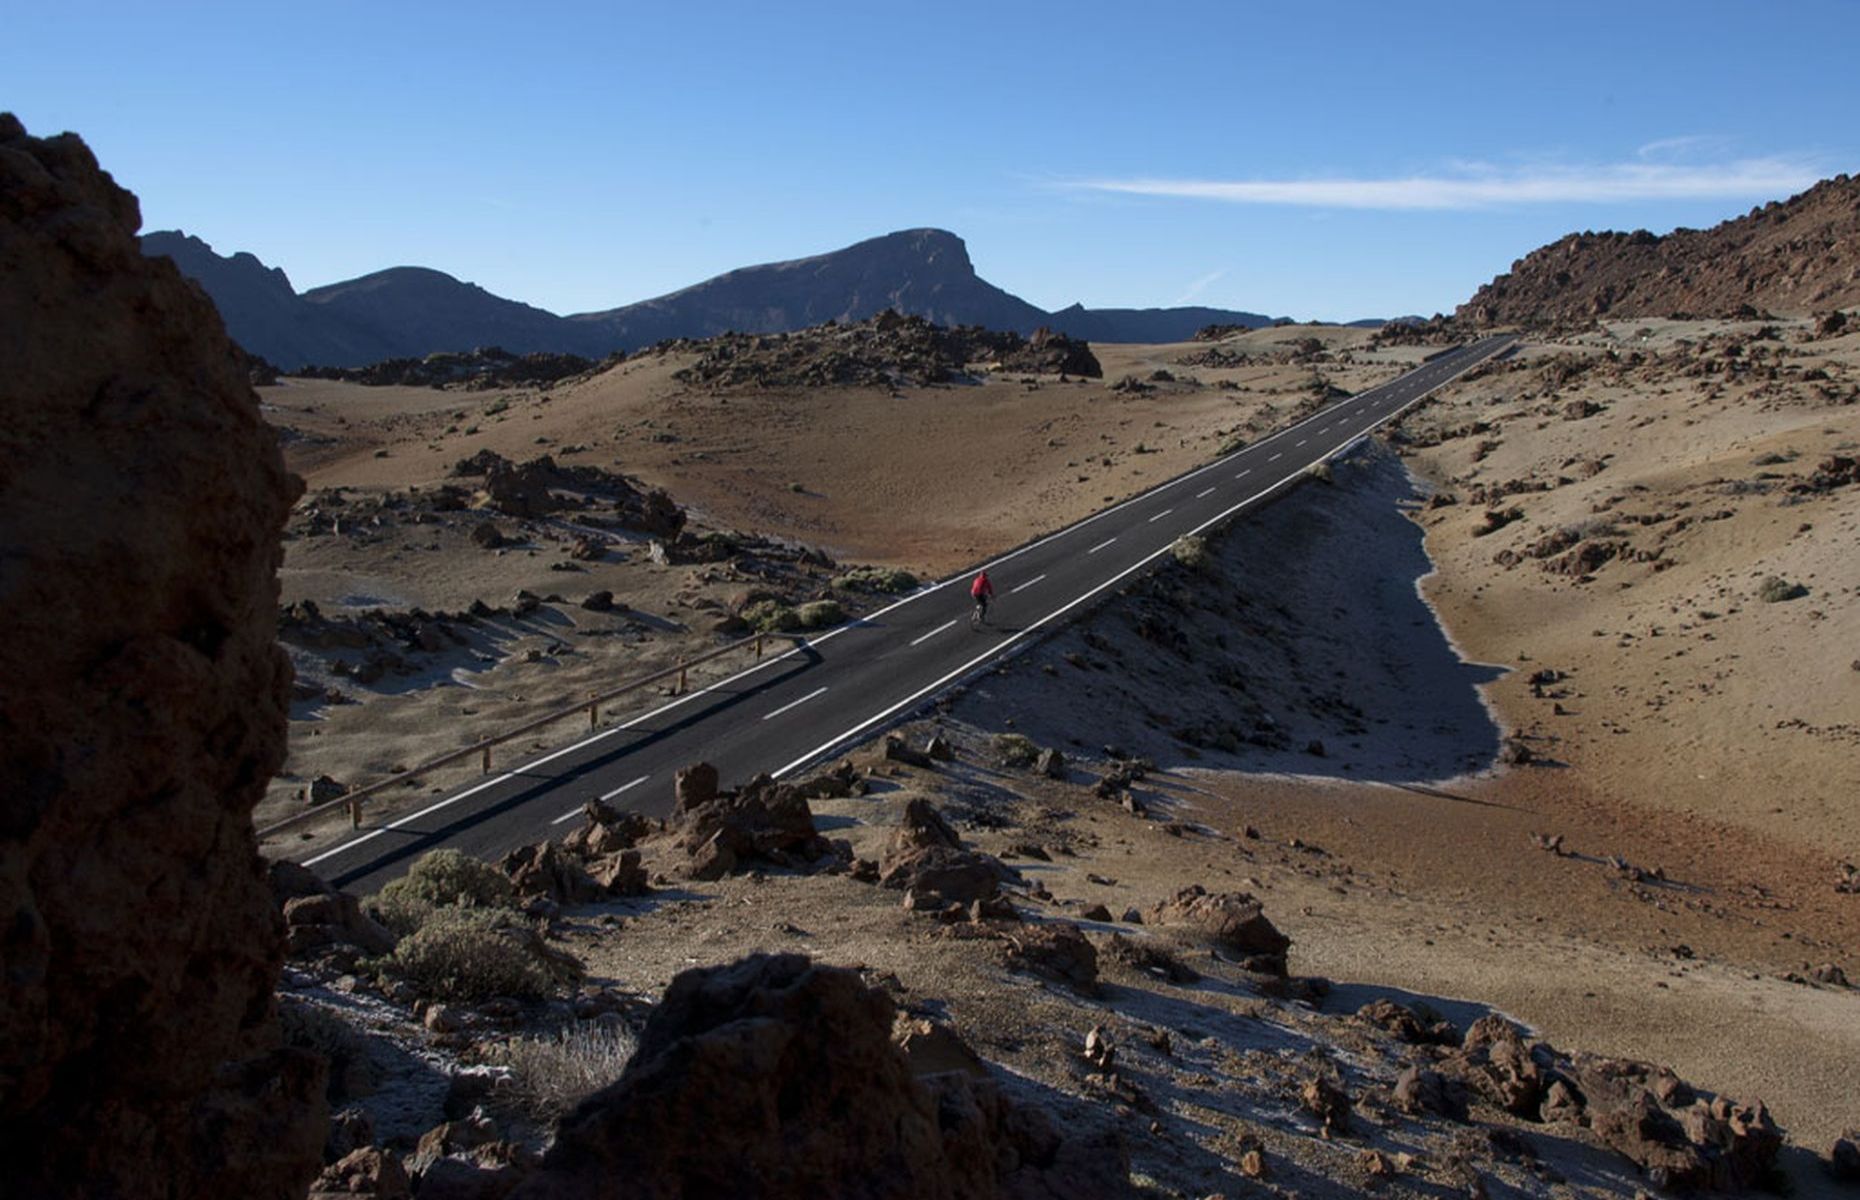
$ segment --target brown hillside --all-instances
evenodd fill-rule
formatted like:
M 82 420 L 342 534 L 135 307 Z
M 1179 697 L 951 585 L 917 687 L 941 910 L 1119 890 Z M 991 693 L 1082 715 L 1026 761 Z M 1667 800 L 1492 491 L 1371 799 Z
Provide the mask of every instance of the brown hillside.
M 1754 316 L 1763 311 L 1800 315 L 1860 305 L 1860 178 L 1838 175 L 1786 201 L 1773 202 L 1705 231 L 1681 229 L 1663 237 L 1645 231 L 1571 234 L 1528 255 L 1476 293 L 1455 315 L 1481 325 L 1536 325 L 1584 322 L 1600 317 L 1734 318 Z

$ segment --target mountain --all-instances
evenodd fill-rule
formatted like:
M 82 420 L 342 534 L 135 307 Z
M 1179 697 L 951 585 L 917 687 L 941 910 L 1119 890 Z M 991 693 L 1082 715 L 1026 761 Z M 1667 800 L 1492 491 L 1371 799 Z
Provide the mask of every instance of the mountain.
M 390 357 L 387 341 L 377 329 L 358 326 L 309 304 L 296 292 L 282 269 L 269 268 L 249 252 L 223 258 L 201 239 L 177 231 L 148 233 L 140 239 L 144 255 L 170 257 L 183 274 L 200 283 L 217 306 L 233 339 L 250 352 L 292 369 L 308 363 L 360 364 Z
M 859 321 L 890 308 L 946 326 L 964 324 L 1028 333 L 1052 320 L 1046 312 L 979 278 L 961 238 L 935 228 L 891 233 L 822 255 L 737 269 L 662 297 L 602 312 L 577 315 L 573 320 L 607 325 L 631 348 L 673 337 L 705 337 L 727 332 L 762 333 L 789 331 L 833 321 Z
M 1250 328 L 1260 328 L 1276 323 L 1274 318 L 1261 314 L 1202 307 L 1181 307 L 1154 309 L 1088 309 L 1075 304 L 1052 313 L 1048 319 L 1053 328 L 1070 336 L 1100 342 L 1166 343 L 1191 340 L 1199 329 L 1212 325 L 1244 325 Z
M 1198 307 L 1155 309 L 1087 309 L 1077 304 L 1050 314 L 979 277 L 962 239 L 944 230 L 918 229 L 892 233 L 818 256 L 740 268 L 667 295 L 617 308 L 563 317 L 494 294 L 436 270 L 402 266 L 297 294 L 282 270 L 267 267 L 249 252 L 222 257 L 201 239 L 178 232 L 153 232 L 141 239 L 145 254 L 166 254 L 213 297 L 233 337 L 247 350 L 291 371 L 309 365 L 354 367 L 391 359 L 495 346 L 516 354 L 545 351 L 599 358 L 615 350 L 631 351 L 670 338 L 793 331 L 829 321 L 852 322 L 892 309 L 948 326 L 969 325 L 1028 334 L 1043 326 L 1096 342 L 1181 342 L 1209 324 L 1263 326 L 1274 322 L 1262 314 Z
M 496 346 L 517 354 L 543 350 L 601 358 L 620 346 L 611 327 L 576 322 L 523 303 L 499 297 L 474 284 L 465 283 L 439 271 L 416 267 L 398 267 L 304 292 L 301 299 L 331 315 L 338 323 L 377 330 L 388 351 L 369 361 L 392 357 L 420 357 L 439 350 L 459 351 Z
M 1860 305 L 1860 178 L 1843 175 L 1821 182 L 1787 201 L 1773 202 L 1704 231 L 1680 229 L 1661 237 L 1646 231 L 1571 234 L 1526 256 L 1477 292 L 1455 315 L 1483 326 L 1583 322 L 1600 317 L 1737 317 L 1761 311 L 1798 315 Z

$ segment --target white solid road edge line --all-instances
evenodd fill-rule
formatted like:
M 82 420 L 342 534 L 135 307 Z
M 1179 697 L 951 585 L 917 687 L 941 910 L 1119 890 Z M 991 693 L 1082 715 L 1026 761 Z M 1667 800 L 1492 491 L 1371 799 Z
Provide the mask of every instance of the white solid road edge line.
M 815 761 L 874 725 L 884 721 L 991 659 L 1000 656 L 1006 649 L 1170 551 L 1166 544 L 1125 569 L 921 689 L 845 731 L 773 772 L 772 776 L 778 778 Z M 1276 490 L 1300 478 L 1305 468 L 1300 468 L 1190 530 L 1189 536 L 1201 533 Z M 1359 434 L 1314 461 L 1321 462 L 1340 454 L 1376 426 L 1472 368 L 1468 367 L 1456 372 L 1379 418 Z
M 599 800 L 603 802 L 610 800 L 640 785 L 649 779 L 651 775 L 643 775 L 634 780 L 600 796 Z M 585 804 L 572 809 L 555 819 L 550 824 L 558 825 L 574 818 L 584 812 Z
M 774 718 L 824 693 L 829 687 L 823 686 L 804 696 L 790 702 L 764 715 L 762 720 L 766 721 Z
M 622 724 L 580 740 L 524 765 L 519 771 L 507 772 L 492 779 L 481 782 L 425 808 L 375 829 L 303 861 L 301 865 L 312 866 L 374 839 L 387 832 L 401 827 L 486 789 L 508 781 L 520 773 L 543 765 L 577 751 L 615 733 L 630 729 L 647 720 L 795 656 L 856 626 L 850 622 L 817 638 L 804 641 L 783 654 L 767 658 L 754 666 L 720 680 L 700 690 L 688 693 L 669 703 Z M 1140 494 L 1030 543 L 984 565 L 984 567 L 993 567 L 1071 533 L 1115 512 L 1231 462 L 1241 456 L 1258 449 L 1292 432 L 1330 412 L 1331 408 L 1326 408 L 1284 429 L 1271 434 L 1257 442 L 1216 459 L 1205 466 L 1168 481 L 1149 492 Z M 966 570 L 934 584 L 928 585 L 909 595 L 868 615 L 863 620 L 867 621 L 933 593 L 962 577 Z M 1472 368 L 1467 365 L 1384 416 L 1378 422 L 1451 381 Z M 1030 626 L 1006 642 L 997 644 L 997 650 L 1016 641 L 1037 626 Z M 1218 521 L 1250 503 L 1250 498 L 1212 520 Z M 1114 536 L 1087 551 L 1095 553 L 1116 541 L 1118 537 Z M 1363 398 L 1381 389 L 1373 388 L 1357 397 L 1359 405 L 1368 402 Z M 1251 467 L 1238 472 L 1236 479 L 1251 473 Z M 1346 443 L 1330 454 L 1334 454 L 1353 443 Z M 1137 563 L 1138 567 L 1147 564 L 1149 557 Z M 1424 363 L 1413 370 L 1420 370 L 1431 364 Z M 1491 357 L 1489 353 L 1480 357 L 1479 362 Z M 940 680 L 932 689 L 943 685 Z M 880 716 L 888 716 L 893 709 Z

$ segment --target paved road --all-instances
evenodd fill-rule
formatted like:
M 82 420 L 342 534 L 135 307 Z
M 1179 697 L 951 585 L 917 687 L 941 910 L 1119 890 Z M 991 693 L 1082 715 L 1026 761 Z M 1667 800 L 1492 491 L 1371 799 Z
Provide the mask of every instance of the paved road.
M 767 770 L 779 777 L 811 766 L 922 706 L 930 697 L 1072 614 L 1164 553 L 1178 537 L 1206 529 L 1290 484 L 1300 473 L 1510 344 L 1500 336 L 1457 348 L 1379 387 L 1333 404 L 1298 424 L 986 564 L 1001 599 L 996 629 L 971 629 L 965 572 L 659 709 L 474 783 L 407 816 L 361 831 L 305 862 L 339 886 L 366 893 L 399 874 L 414 856 L 443 844 L 489 858 L 562 830 L 590 797 L 658 816 L 670 811 L 674 770 L 700 758 L 717 766 L 727 783 Z

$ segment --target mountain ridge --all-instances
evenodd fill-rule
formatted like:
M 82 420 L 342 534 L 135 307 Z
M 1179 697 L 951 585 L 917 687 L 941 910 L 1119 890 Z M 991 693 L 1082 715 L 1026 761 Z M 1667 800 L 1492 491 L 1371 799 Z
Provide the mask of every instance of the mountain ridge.
M 1860 305 L 1860 178 L 1843 174 L 1821 181 L 1793 197 L 1763 205 L 1705 230 L 1680 228 L 1661 236 L 1646 231 L 1573 233 L 1529 253 L 1483 287 L 1455 312 L 1457 318 L 1479 326 L 1561 324 L 1603 318 L 1655 317 L 1740 318 L 1767 312 L 1800 315 Z
M 243 251 L 224 257 L 196 235 L 158 230 L 142 236 L 144 253 L 167 255 L 215 301 L 234 339 L 248 351 L 291 371 L 310 365 L 352 368 L 388 359 L 496 346 L 514 353 L 545 351 L 599 358 L 615 351 L 630 352 L 669 338 L 785 332 L 825 323 L 863 320 L 889 308 L 945 325 L 975 325 L 1027 335 L 1042 327 L 1087 340 L 1105 342 L 1182 342 L 1210 323 L 1262 327 L 1276 322 L 1264 314 L 1203 307 L 1088 309 L 1076 304 L 1050 313 L 981 278 L 960 236 L 928 227 L 891 232 L 817 255 L 740 267 L 659 296 L 609 309 L 562 316 L 501 296 L 432 268 L 401 265 L 297 293 L 284 272 Z

